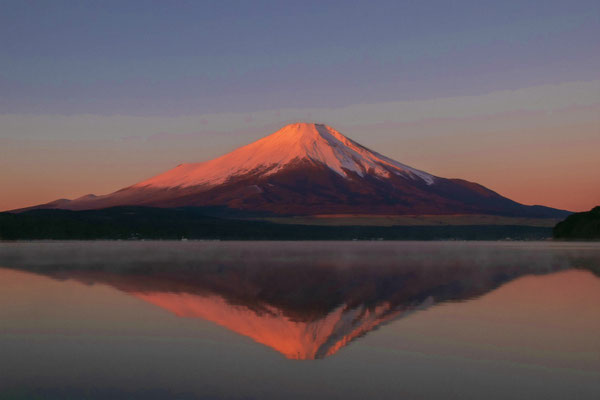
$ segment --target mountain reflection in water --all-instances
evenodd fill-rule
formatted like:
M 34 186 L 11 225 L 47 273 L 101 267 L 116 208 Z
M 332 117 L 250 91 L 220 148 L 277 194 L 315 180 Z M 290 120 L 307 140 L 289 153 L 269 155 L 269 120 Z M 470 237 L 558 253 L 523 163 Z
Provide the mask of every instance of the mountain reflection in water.
M 19 252 L 18 244 L 5 250 L 0 257 L 0 266 L 29 271 L 57 279 L 72 279 L 83 283 L 108 285 L 182 317 L 208 320 L 272 348 L 290 359 L 317 359 L 332 355 L 354 340 L 391 321 L 443 302 L 464 301 L 483 295 L 505 283 L 527 274 L 545 274 L 576 267 L 594 269 L 599 265 L 597 252 L 586 253 L 585 248 L 565 251 L 558 244 L 542 252 L 525 244 L 487 246 L 483 244 L 439 243 L 435 245 L 418 243 L 335 243 L 335 252 L 330 243 L 251 243 L 130 243 L 98 242 L 82 247 L 76 243 L 41 244 L 36 252 Z

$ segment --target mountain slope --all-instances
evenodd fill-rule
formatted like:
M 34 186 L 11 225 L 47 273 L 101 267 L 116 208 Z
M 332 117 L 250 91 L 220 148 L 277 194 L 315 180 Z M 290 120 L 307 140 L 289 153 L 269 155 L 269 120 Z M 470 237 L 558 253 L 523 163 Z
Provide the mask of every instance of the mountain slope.
M 346 214 L 485 214 L 534 217 L 550 217 L 565 216 L 569 212 L 538 206 L 525 206 L 504 197 L 478 184 L 458 179 L 447 179 L 435 176 L 400 163 L 368 149 L 355 142 L 328 126 L 317 124 L 298 123 L 287 126 L 264 138 L 211 161 L 201 163 L 183 164 L 169 171 L 108 195 L 100 196 L 89 195 L 72 201 L 59 200 L 35 208 L 57 208 L 77 210 L 94 209 L 125 205 L 138 205 L 160 207 L 221 206 L 246 212 L 285 215 Z
M 394 173 L 413 179 L 420 179 L 429 184 L 433 184 L 434 176 L 402 164 L 371 151 L 344 136 L 332 128 L 318 124 L 297 123 L 285 127 L 271 135 L 211 161 L 203 163 L 183 164 L 167 172 L 137 184 L 132 187 L 141 188 L 149 187 L 156 188 L 190 187 L 203 185 L 210 186 L 221 184 L 234 177 L 250 174 L 272 175 L 302 161 L 307 161 L 313 165 L 323 165 L 346 179 L 352 172 L 362 177 L 369 175 L 387 178 Z

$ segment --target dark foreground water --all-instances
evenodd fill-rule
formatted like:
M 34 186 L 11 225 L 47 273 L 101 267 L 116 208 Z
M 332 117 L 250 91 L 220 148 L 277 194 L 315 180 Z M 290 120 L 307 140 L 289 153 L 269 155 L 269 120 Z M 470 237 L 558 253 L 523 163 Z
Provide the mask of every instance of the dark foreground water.
M 0 399 L 13 399 L 427 399 L 600 399 L 600 247 L 598 243 L 317 242 L 55 242 L 51 243 L 0 243 Z

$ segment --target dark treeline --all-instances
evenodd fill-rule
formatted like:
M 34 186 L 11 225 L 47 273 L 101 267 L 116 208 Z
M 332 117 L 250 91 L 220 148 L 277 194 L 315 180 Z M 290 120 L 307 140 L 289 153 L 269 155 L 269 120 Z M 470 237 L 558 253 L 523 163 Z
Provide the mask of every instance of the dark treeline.
M 587 212 L 582 212 L 573 214 L 569 216 L 563 221 L 556 225 L 553 230 L 553 236 L 557 239 L 571 239 L 578 240 L 582 239 L 587 240 L 596 240 L 600 239 L 600 205 Z
M 433 240 L 498 240 L 510 238 L 516 240 L 536 240 L 549 238 L 552 234 L 551 228 L 541 227 L 492 225 L 446 226 L 323 226 L 279 224 L 268 222 L 222 218 L 206 215 L 210 211 L 199 208 L 179 208 L 171 209 L 140 207 L 117 207 L 108 209 L 80 211 L 58 210 L 33 210 L 21 213 L 0 213 L 0 240 L 46 240 L 157 239 L 176 239 L 265 240 Z

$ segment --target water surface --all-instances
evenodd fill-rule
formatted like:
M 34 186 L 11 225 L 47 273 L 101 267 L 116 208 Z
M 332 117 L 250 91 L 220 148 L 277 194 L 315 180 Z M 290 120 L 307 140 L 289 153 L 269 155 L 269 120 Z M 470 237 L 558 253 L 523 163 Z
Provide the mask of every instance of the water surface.
M 600 399 L 600 245 L 594 243 L 330 242 L 51 242 L 46 243 L 0 243 L 0 398 L 191 398 L 237 399 L 320 398 L 533 399 Z

